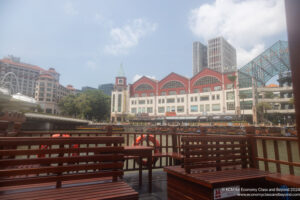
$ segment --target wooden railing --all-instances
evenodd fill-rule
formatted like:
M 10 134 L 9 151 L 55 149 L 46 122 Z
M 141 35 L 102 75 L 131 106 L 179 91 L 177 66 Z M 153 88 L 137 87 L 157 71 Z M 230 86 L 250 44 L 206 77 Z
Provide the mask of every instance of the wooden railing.
M 249 134 L 244 137 L 248 137 L 250 146 L 249 147 L 251 151 L 251 163 L 253 163 L 253 167 L 259 168 L 266 171 L 282 173 L 285 174 L 300 175 L 300 166 L 299 155 L 297 145 L 297 137 L 281 137 L 261 136 L 257 136 L 253 134 Z M 183 151 L 181 141 L 181 137 L 186 136 L 194 136 L 199 133 L 178 133 L 175 128 L 168 132 L 143 133 L 135 132 L 127 132 L 113 131 L 110 127 L 105 131 L 53 131 L 49 132 L 41 131 L 19 132 L 19 136 L 41 136 L 39 137 L 51 136 L 55 134 L 68 134 L 71 136 L 123 136 L 125 140 L 124 146 L 133 146 L 138 137 L 145 137 L 146 139 L 140 143 L 146 146 L 155 146 L 155 148 L 159 149 L 160 154 L 156 156 L 157 160 L 153 168 L 162 168 L 173 164 L 172 157 L 168 156 L 174 153 L 180 153 Z M 135 160 L 127 160 L 124 165 L 124 170 L 130 171 L 131 170 L 138 170 L 138 165 Z M 159 142 L 160 146 L 158 147 L 148 139 L 150 135 Z
M 297 167 L 300 167 L 298 147 L 298 139 L 295 137 L 280 137 L 258 136 L 253 136 L 255 139 L 257 150 L 258 151 L 255 158 L 255 162 L 258 162 L 259 167 L 266 171 L 275 172 L 285 174 L 300 175 L 300 168 L 297 169 Z

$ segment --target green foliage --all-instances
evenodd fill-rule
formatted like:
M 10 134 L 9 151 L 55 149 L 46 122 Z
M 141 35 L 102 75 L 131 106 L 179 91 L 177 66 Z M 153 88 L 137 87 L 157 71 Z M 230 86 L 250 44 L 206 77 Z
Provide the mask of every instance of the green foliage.
M 63 114 L 75 117 L 78 117 L 83 118 L 89 120 L 98 120 L 96 121 L 104 120 L 108 118 L 110 113 L 110 97 L 104 94 L 103 93 L 102 91 L 98 90 L 88 90 L 76 95 L 70 95 L 65 97 L 60 101 L 59 106 Z
M 292 98 L 289 100 L 289 104 L 294 104 L 294 98 Z
M 265 92 L 264 97 L 270 99 L 274 98 L 274 96 L 273 92 Z
M 236 80 L 237 76 L 233 75 L 229 75 L 231 76 L 228 76 L 228 78 L 233 84 Z

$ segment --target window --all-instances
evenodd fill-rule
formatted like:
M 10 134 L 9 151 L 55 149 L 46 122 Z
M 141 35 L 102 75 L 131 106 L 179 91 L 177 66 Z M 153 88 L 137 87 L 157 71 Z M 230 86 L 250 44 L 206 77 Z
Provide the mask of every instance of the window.
M 162 86 L 162 89 L 177 88 L 181 88 L 185 86 L 180 82 L 178 81 L 170 81 L 168 82 Z
M 144 105 L 142 104 L 145 104 L 145 100 L 140 100 L 139 99 L 138 104 Z
M 209 96 L 201 96 L 200 99 L 200 101 L 208 101 L 209 100 Z
M 197 96 L 195 96 L 194 99 L 195 103 L 197 100 Z
M 242 90 L 239 92 L 240 98 L 240 99 L 244 98 L 244 99 L 248 98 L 252 98 L 252 90 Z
M 164 113 L 165 111 L 165 107 L 158 107 L 158 113 Z
M 115 94 L 113 94 L 113 98 L 112 103 L 113 104 L 112 107 L 112 111 L 115 112 Z
M 166 102 L 169 103 L 175 103 L 175 98 L 167 98 Z
M 142 97 L 146 97 L 148 95 L 146 93 L 142 93 L 141 95 Z
M 131 104 L 134 105 L 134 101 L 132 99 Z
M 150 96 L 154 96 L 154 93 L 152 92 L 148 95 Z
M 204 89 L 203 87 L 203 92 L 210 92 L 211 91 L 210 87 L 205 87 Z
M 214 91 L 220 91 L 222 89 L 221 86 L 215 86 L 214 89 Z
M 135 93 L 134 97 L 138 97 L 140 95 L 136 94 Z
M 182 96 L 181 100 L 182 104 L 184 102 L 184 98 Z
M 230 84 L 226 84 L 226 89 L 232 89 L 233 88 L 233 84 L 232 83 Z
M 121 85 L 123 84 L 123 79 L 118 79 L 118 84 L 122 84 Z
M 177 106 L 177 112 L 179 113 L 183 113 L 184 111 L 184 106 Z
M 190 101 L 193 102 L 193 97 L 192 98 L 191 96 Z
M 212 104 L 212 111 L 220 111 L 220 104 Z
M 147 84 L 141 84 L 135 88 L 135 91 L 142 91 L 153 90 L 153 87 L 151 85 Z
M 147 109 L 147 113 L 153 113 L 153 108 L 152 107 L 148 107 Z
M 176 95 L 176 91 L 169 91 L 169 95 Z
M 121 112 L 121 108 L 122 104 L 121 106 L 122 100 L 122 95 L 120 94 L 118 94 L 118 112 Z
M 207 104 L 205 106 L 205 111 L 208 112 L 210 111 L 210 106 L 211 105 Z
M 138 109 L 138 113 L 141 113 L 141 108 L 139 107 Z
M 161 99 L 158 99 L 158 104 L 161 104 Z
M 137 112 L 136 108 L 131 108 L 131 113 L 135 114 Z
M 171 108 L 170 110 L 170 106 L 167 106 L 167 110 L 165 111 L 170 112 Z
M 180 103 L 180 98 L 177 98 L 177 103 Z
M 175 110 L 175 106 L 172 106 L 170 111 L 173 112 L 177 111 Z
M 251 110 L 252 108 L 252 101 L 242 101 L 240 102 L 241 108 L 241 110 Z
M 220 99 L 220 95 L 218 93 L 216 96 L 217 101 L 218 100 Z
M 47 88 L 47 91 L 51 91 L 51 88 Z
M 180 93 L 181 94 L 185 94 L 186 93 L 185 90 L 180 90 L 179 94 Z
M 204 112 L 204 105 L 200 105 L 200 112 Z
M 197 80 L 194 85 L 207 85 L 215 83 L 220 83 L 220 82 L 216 77 L 210 76 L 204 76 L 206 77 L 202 77 Z
M 51 97 L 51 94 L 49 93 L 46 94 L 47 97 Z
M 198 89 L 194 89 L 193 93 L 199 93 L 201 91 Z
M 52 87 L 52 83 L 47 83 L 48 88 L 49 87 Z
M 165 99 L 162 99 L 162 103 L 165 103 Z
M 235 110 L 235 107 L 234 102 L 227 102 L 227 110 Z
M 198 105 L 191 105 L 190 109 L 192 113 L 193 112 L 198 112 Z
M 212 100 L 215 100 L 215 95 L 212 95 Z
M 142 107 L 142 113 L 145 113 L 145 107 Z
M 226 100 L 234 100 L 234 92 L 226 92 Z
M 166 92 L 161 92 L 161 96 L 165 96 L 166 94 Z

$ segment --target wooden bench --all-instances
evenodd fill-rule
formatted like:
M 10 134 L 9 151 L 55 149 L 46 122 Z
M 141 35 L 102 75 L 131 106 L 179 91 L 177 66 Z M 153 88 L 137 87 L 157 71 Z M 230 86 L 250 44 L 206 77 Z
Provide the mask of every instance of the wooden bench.
M 171 199 L 213 199 L 218 191 L 225 187 L 244 187 L 248 188 L 259 187 L 265 187 L 268 182 L 264 179 L 269 173 L 251 167 L 254 165 L 251 159 L 251 146 L 247 137 L 243 136 L 194 136 L 190 137 L 182 137 L 184 160 L 183 166 L 173 166 L 164 168 L 168 176 L 168 197 Z
M 17 137 L 2 137 L 0 140 L 0 154 L 1 158 L 0 163 L 0 199 L 138 199 L 138 193 L 131 188 L 127 183 L 118 180 L 118 177 L 123 175 L 124 147 L 119 146 L 124 143 L 124 137 L 85 137 L 55 138 Z

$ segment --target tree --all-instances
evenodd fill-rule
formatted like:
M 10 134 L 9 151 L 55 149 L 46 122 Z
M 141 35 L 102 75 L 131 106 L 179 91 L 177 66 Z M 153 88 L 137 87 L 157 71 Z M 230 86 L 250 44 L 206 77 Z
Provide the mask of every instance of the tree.
M 263 102 L 261 102 L 257 104 L 257 111 L 260 117 L 262 123 L 263 122 L 265 121 L 265 114 L 267 111 L 268 110 L 269 110 L 273 107 L 269 104 L 271 103 Z
M 70 95 L 62 99 L 62 100 L 59 104 L 59 106 L 63 114 L 69 115 L 74 117 L 78 117 L 89 120 L 98 120 L 96 121 L 104 120 L 108 118 L 109 118 L 110 110 L 110 97 L 104 94 L 103 93 L 102 91 L 98 90 L 88 90 L 76 95 Z
M 274 96 L 273 92 L 268 92 L 270 91 L 266 92 L 265 91 L 264 98 L 266 98 L 270 99 L 274 98 Z
M 233 73 L 232 75 L 229 75 L 228 78 L 232 83 L 233 85 L 232 90 L 233 88 L 233 94 L 234 100 L 233 98 L 234 102 L 235 113 L 236 115 L 236 107 L 235 96 L 234 87 L 237 76 L 236 77 Z
M 242 116 L 244 122 L 244 100 L 246 98 L 247 98 L 246 94 L 242 93 L 240 93 L 239 96 L 240 100 L 241 98 L 243 103 L 243 107 L 241 106 L 239 107 L 241 107 L 243 111 L 243 115 Z

